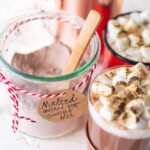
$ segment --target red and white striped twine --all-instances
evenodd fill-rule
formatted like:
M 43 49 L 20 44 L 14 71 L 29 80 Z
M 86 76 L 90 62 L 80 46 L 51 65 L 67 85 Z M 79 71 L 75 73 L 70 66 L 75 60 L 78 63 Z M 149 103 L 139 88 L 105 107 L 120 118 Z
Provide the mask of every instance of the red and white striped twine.
M 11 81 L 10 81 L 4 77 L 4 76 L 0 71 L 0 82 L 4 84 L 7 88 L 11 101 L 12 99 L 13 105 L 13 115 L 12 124 L 12 128 L 15 134 L 16 130 L 17 132 L 19 121 L 19 119 L 23 119 L 31 122 L 32 123 L 36 123 L 36 121 L 30 118 L 24 116 L 20 116 L 18 115 L 19 113 L 19 99 L 18 92 L 22 93 L 26 95 L 40 98 L 50 98 L 63 96 L 66 94 L 64 93 L 48 94 L 37 93 L 33 93 L 22 89 L 14 86 Z M 96 68 L 96 64 L 94 64 L 92 68 L 89 71 L 89 72 L 82 81 L 75 86 L 70 89 L 75 90 L 77 90 L 83 86 L 84 85 L 86 85 L 90 79 L 93 73 Z
M 7 40 L 9 36 L 12 32 L 16 30 L 21 26 L 29 22 L 37 20 L 49 20 L 53 19 L 58 21 L 65 22 L 70 24 L 77 29 L 81 29 L 82 26 L 78 24 L 76 23 L 78 22 L 73 22 L 68 19 L 70 18 L 64 18 L 60 15 L 61 16 L 57 15 L 58 16 L 44 16 L 40 17 L 42 16 L 27 19 L 20 21 L 13 25 L 14 26 L 7 31 L 9 32 L 6 32 L 3 42 L 4 45 Z

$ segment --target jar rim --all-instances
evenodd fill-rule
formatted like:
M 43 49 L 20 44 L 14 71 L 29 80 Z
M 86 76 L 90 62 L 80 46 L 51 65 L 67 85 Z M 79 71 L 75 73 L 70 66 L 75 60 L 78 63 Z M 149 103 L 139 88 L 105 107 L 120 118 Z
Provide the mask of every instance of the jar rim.
M 123 56 L 117 53 L 110 45 L 107 39 L 108 25 L 109 24 L 107 24 L 103 32 L 103 36 L 104 42 L 107 48 L 111 53 L 111 54 L 121 60 L 130 64 L 134 64 L 134 65 L 140 61 L 136 61 L 126 58 Z M 130 11 L 132 12 L 123 13 L 112 18 L 112 19 L 116 19 L 122 16 L 130 15 L 130 14 L 135 12 L 139 13 L 142 11 Z M 140 62 L 142 63 L 146 65 L 146 66 L 150 65 L 150 62 Z
M 86 71 L 92 66 L 93 66 L 96 60 L 97 60 L 100 53 L 100 48 L 101 48 L 100 44 L 100 40 L 96 31 L 91 40 L 94 50 L 93 54 L 90 60 L 84 65 L 75 71 L 71 73 L 64 75 L 50 77 L 40 76 L 31 75 L 20 71 L 15 68 L 8 63 L 3 57 L 1 51 L 0 54 L 0 60 L 5 67 L 10 71 L 18 76 L 22 77 L 27 80 L 37 81 L 42 82 L 50 82 L 63 81 L 75 78 L 82 74 Z M 65 17 L 70 16 L 77 18 L 80 22 L 80 26 L 82 27 L 84 22 L 84 20 L 80 17 L 73 14 L 68 13 L 64 11 L 51 12 L 35 11 L 31 11 L 33 12 L 29 12 L 23 15 L 18 16 L 13 18 L 7 25 L 3 31 L 1 32 L 0 37 L 0 46 L 3 38 L 3 37 L 5 34 L 9 29 L 12 25 L 14 23 L 26 18 L 33 16 L 35 17 L 39 15 L 41 16 L 45 16 L 46 15 L 50 17 L 53 15 L 56 15 L 61 14 Z

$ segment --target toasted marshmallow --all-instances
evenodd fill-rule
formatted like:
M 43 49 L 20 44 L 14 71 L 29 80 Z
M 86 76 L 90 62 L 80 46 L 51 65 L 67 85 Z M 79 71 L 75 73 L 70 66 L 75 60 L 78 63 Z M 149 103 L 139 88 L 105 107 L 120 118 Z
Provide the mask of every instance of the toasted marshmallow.
M 141 42 L 141 37 L 137 34 L 129 34 L 129 37 L 128 35 L 130 42 L 131 46 L 134 47 L 139 47 Z
M 126 110 L 130 115 L 139 116 L 143 113 L 144 109 L 143 105 L 137 100 L 136 99 L 131 101 L 126 105 L 126 109 L 125 107 Z
M 117 20 L 121 26 L 125 26 L 125 25 L 128 21 L 128 19 L 124 17 L 118 17 Z
M 144 109 L 143 118 L 146 119 L 150 119 L 150 106 L 146 106 Z
M 112 121 L 115 117 L 115 110 L 111 107 L 107 105 L 108 106 L 104 106 L 99 110 L 99 114 L 105 119 L 109 121 Z
M 117 94 L 116 95 L 121 98 L 124 99 L 126 99 L 126 95 L 125 95 L 123 90 L 119 90 Z
M 108 99 L 108 97 L 102 96 L 101 97 L 100 95 L 99 100 L 103 105 L 109 105 L 110 103 Z
M 127 120 L 126 121 L 125 126 L 129 129 L 142 129 L 146 127 L 147 126 L 147 122 L 141 118 L 139 118 L 135 116 L 129 116 Z
M 122 31 L 118 33 L 117 38 L 119 39 L 123 38 L 127 38 L 128 37 L 128 33 L 122 30 Z
M 126 32 L 127 30 L 128 33 L 132 33 L 138 30 L 138 28 L 139 28 L 137 23 L 132 19 L 130 19 L 127 23 L 124 28 Z
M 129 46 L 129 39 L 126 37 L 118 39 L 115 43 L 116 48 L 120 51 L 127 49 Z
M 115 19 L 110 19 L 112 20 L 109 20 L 108 24 L 108 28 L 111 29 L 114 27 L 120 27 L 120 26 L 119 22 Z
M 117 20 L 113 19 L 109 21 L 108 24 L 108 30 L 112 39 L 115 39 L 113 40 L 117 39 L 117 37 L 119 33 L 120 31 L 121 33 L 121 28 L 119 22 Z
M 128 113 L 124 111 L 123 111 L 118 118 L 119 123 L 120 123 L 124 125 L 126 120 L 128 117 Z
M 148 71 L 145 65 L 141 63 L 139 63 L 134 66 L 132 68 L 133 73 L 134 73 L 141 79 L 145 78 L 148 73 Z
M 92 92 L 96 95 L 98 96 L 102 95 L 105 96 L 109 96 L 113 94 L 115 90 L 113 86 L 107 85 L 97 81 L 98 82 L 93 82 L 93 83 L 91 87 Z
M 113 86 L 122 85 L 126 85 L 127 81 L 127 79 L 123 76 L 122 76 L 116 75 L 118 76 L 114 76 L 113 80 L 113 84 L 112 82 Z
M 144 29 L 142 32 L 143 42 L 144 40 L 145 45 L 150 45 L 150 30 L 148 29 Z
M 141 14 L 140 14 L 142 18 L 143 18 L 150 22 L 150 10 L 146 10 L 146 11 L 141 12 Z
M 145 91 L 145 95 L 146 93 L 147 95 L 150 99 L 150 83 L 144 86 L 143 87 Z
M 119 97 L 119 95 L 115 95 L 111 97 L 110 101 L 110 105 L 114 108 L 116 109 L 114 110 L 123 110 L 126 104 L 126 102 L 124 98 L 123 97 Z
M 115 88 L 112 86 L 107 85 L 103 84 L 100 84 L 98 91 L 99 91 L 100 95 L 106 96 L 110 96 L 111 95 L 115 92 Z
M 116 75 L 118 76 L 122 76 L 127 77 L 129 73 L 129 68 L 123 67 L 116 69 Z
M 115 75 L 115 72 L 110 70 L 111 71 L 107 71 L 105 74 L 108 78 L 112 79 Z
M 112 85 L 112 80 L 109 78 L 104 74 L 103 74 L 99 76 L 98 75 L 97 80 L 104 84 L 108 85 Z
M 99 96 L 100 95 L 99 88 L 100 82 L 93 82 L 92 87 L 91 85 L 91 90 L 95 95 Z
M 142 53 L 141 52 L 139 48 L 134 48 L 133 47 L 126 49 L 126 51 L 127 55 L 132 56 L 138 56 Z
M 150 85 L 150 81 L 148 80 L 142 80 L 141 85 L 143 87 Z
M 150 59 L 150 47 L 142 46 L 141 48 L 141 52 L 144 57 L 148 59 Z
M 130 14 L 131 18 L 139 25 L 141 25 L 147 20 L 143 17 L 142 17 L 140 13 L 134 12 L 136 13 L 132 13 Z
M 137 101 L 140 102 L 144 107 L 144 105 L 149 106 L 150 106 L 150 100 L 148 96 L 146 95 L 140 95 L 139 97 L 138 95 Z
M 127 78 L 128 84 L 129 85 L 133 84 L 139 86 L 141 82 L 138 76 L 136 76 L 136 74 L 132 72 L 132 73 L 129 74 Z
M 134 84 L 129 85 L 131 86 L 126 87 L 124 91 L 126 96 L 131 99 L 132 98 L 134 98 L 141 94 L 143 94 L 143 89 L 140 87 Z

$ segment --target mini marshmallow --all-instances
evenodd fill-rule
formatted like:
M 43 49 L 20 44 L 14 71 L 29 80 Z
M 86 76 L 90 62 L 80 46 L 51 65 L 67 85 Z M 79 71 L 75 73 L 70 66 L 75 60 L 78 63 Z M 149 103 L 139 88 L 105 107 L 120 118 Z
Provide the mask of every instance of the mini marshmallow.
M 113 94 L 115 90 L 113 86 L 107 85 L 97 81 L 98 82 L 94 82 L 91 87 L 92 92 L 96 95 L 98 96 L 102 95 L 105 96 L 109 96 Z
M 110 96 L 111 95 L 115 92 L 115 88 L 112 86 L 107 85 L 103 84 L 100 84 L 98 90 L 100 95 L 106 96 Z
M 140 63 L 136 64 L 136 65 L 131 68 L 133 69 L 131 69 L 133 73 L 134 73 L 141 79 L 145 78 L 148 73 L 148 71 L 145 65 L 141 63 Z
M 118 97 L 118 95 L 116 95 L 112 96 L 112 98 L 110 100 L 110 105 L 116 110 L 123 110 L 126 104 L 125 99 L 121 98 L 123 97 Z
M 108 24 L 108 30 L 112 39 L 115 39 L 113 40 L 117 39 L 117 37 L 119 33 L 120 31 L 121 33 L 121 28 L 119 22 L 117 20 L 113 19 L 109 21 Z
M 128 21 L 126 25 L 125 24 L 124 30 L 128 32 L 129 33 L 136 32 L 138 29 L 139 28 L 136 22 L 132 19 L 128 20 Z
M 130 42 L 131 46 L 134 47 L 139 47 L 141 42 L 141 37 L 139 35 L 135 34 L 129 34 L 129 37 L 128 35 Z
M 104 84 L 108 85 L 112 85 L 112 80 L 109 78 L 104 74 L 103 74 L 99 76 L 98 75 L 97 80 Z
M 129 68 L 123 67 L 116 69 L 116 75 L 118 76 L 122 76 L 127 77 L 130 71 Z
M 150 106 L 150 100 L 148 96 L 146 95 L 140 95 L 139 97 L 138 95 L 137 101 L 140 102 L 144 107 L 144 105 L 149 106 Z
M 112 107 L 108 106 L 104 106 L 99 110 L 99 114 L 105 119 L 109 121 L 112 121 L 115 117 L 115 111 Z
M 127 81 L 127 79 L 123 76 L 117 76 L 119 75 L 113 77 L 113 84 L 112 82 L 113 86 L 122 85 L 126 85 Z
M 131 101 L 126 105 L 126 109 L 125 107 L 126 110 L 130 115 L 139 116 L 143 113 L 144 109 L 143 105 L 137 100 L 136 99 Z
M 101 97 L 100 95 L 99 100 L 103 105 L 109 105 L 110 103 L 108 99 L 108 97 L 102 96 Z
M 136 74 L 132 72 L 132 73 L 129 74 L 127 78 L 128 84 L 128 85 L 135 84 L 133 85 L 139 86 L 141 82 L 139 78 Z
M 128 113 L 123 111 L 119 116 L 118 119 L 119 123 L 123 124 L 123 126 L 125 122 L 128 117 Z
M 131 84 L 131 85 L 125 88 L 124 90 L 125 94 L 129 99 L 134 98 L 141 94 L 143 94 L 143 89 L 140 87 L 133 84 Z
M 129 39 L 126 37 L 118 39 L 115 43 L 116 48 L 120 51 L 127 49 L 129 46 Z
M 140 13 L 134 12 L 136 13 L 131 13 L 130 15 L 133 20 L 139 25 L 143 25 L 144 23 L 145 21 L 146 23 L 146 19 L 143 17 L 142 17 Z
M 141 52 L 144 57 L 148 59 L 150 59 L 150 47 L 142 46 L 141 48 Z
M 117 36 L 118 39 L 125 38 L 127 38 L 128 34 L 128 33 L 122 30 L 122 31 L 119 32 Z
M 140 15 L 142 15 L 140 16 L 150 22 L 150 10 L 145 10 L 147 11 L 142 11 Z
M 141 118 L 139 118 L 135 116 L 131 116 L 127 118 L 129 119 L 126 120 L 125 126 L 129 129 L 142 129 L 146 127 L 147 126 L 147 122 Z
M 138 97 L 137 98 L 136 100 L 144 106 L 145 105 L 147 104 L 144 102 L 146 102 L 144 98 L 145 97 L 140 97 L 142 96 Z
M 100 96 L 99 89 L 100 82 L 93 82 L 92 87 L 91 85 L 91 90 L 94 94 L 98 96 L 99 94 Z
M 145 44 L 146 45 L 150 45 L 150 30 L 148 29 L 144 29 L 142 32 L 142 37 Z
M 141 85 L 143 87 L 150 85 L 150 81 L 148 80 L 142 80 Z
M 150 119 L 150 106 L 146 106 L 144 109 L 143 118 L 146 119 Z
M 133 47 L 126 49 L 126 51 L 127 55 L 132 56 L 138 56 L 142 53 L 141 52 L 139 48 L 134 48 Z
M 111 29 L 114 27 L 120 27 L 120 26 L 119 22 L 115 19 L 110 19 L 112 20 L 109 20 L 108 24 L 108 28 Z
M 150 83 L 144 86 L 143 87 L 145 91 L 145 95 L 146 93 L 149 98 L 150 96 Z
M 123 99 L 127 98 L 126 97 L 123 90 L 119 90 L 117 94 L 115 95 Z
M 121 26 L 125 26 L 125 25 L 128 21 L 128 19 L 124 17 L 121 16 L 117 18 L 117 20 Z
M 112 79 L 114 77 L 115 73 L 115 72 L 110 70 L 111 71 L 107 71 L 105 74 L 108 78 Z

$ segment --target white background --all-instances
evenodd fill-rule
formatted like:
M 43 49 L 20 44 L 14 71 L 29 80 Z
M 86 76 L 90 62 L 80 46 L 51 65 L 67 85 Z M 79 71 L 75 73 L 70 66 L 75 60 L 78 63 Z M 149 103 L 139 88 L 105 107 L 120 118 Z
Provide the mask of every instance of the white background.
M 59 138 L 55 139 L 48 139 L 44 140 L 32 138 L 28 136 L 23 135 L 19 134 L 21 133 L 13 134 L 10 125 L 11 127 L 11 115 L 10 117 L 11 111 L 10 113 L 11 108 L 10 103 L 9 105 L 10 100 L 7 94 L 6 90 L 4 86 L 0 84 L 0 150 L 20 150 L 18 149 L 25 150 L 85 150 L 87 149 L 86 144 L 86 140 L 84 132 L 84 125 L 86 124 L 83 124 L 74 132 L 64 137 Z M 37 7 L 41 7 L 43 4 L 40 0 L 36 0 L 36 3 L 32 0 L 0 0 L 0 25 L 6 20 L 11 17 L 27 10 L 37 9 Z M 150 7 L 150 1 L 148 0 L 125 0 L 123 1 L 122 12 L 123 12 L 135 10 L 140 10 L 149 9 Z M 55 6 L 53 6 L 52 9 L 55 9 Z

